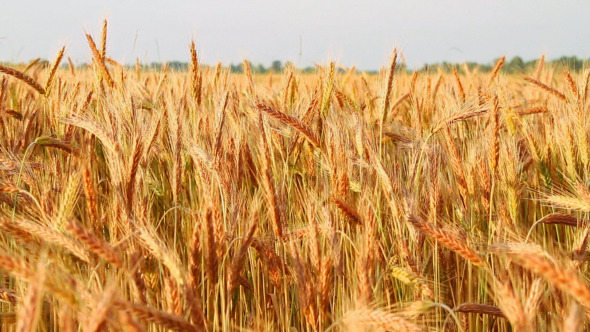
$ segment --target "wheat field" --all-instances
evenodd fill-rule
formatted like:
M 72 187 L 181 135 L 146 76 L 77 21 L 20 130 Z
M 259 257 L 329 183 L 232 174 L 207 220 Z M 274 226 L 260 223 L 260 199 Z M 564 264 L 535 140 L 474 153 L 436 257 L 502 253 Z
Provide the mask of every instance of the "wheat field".
M 309 75 L 289 66 L 283 73 L 257 75 L 244 63 L 245 73 L 231 73 L 227 67 L 201 65 L 194 43 L 187 46 L 188 72 L 125 67 L 108 57 L 106 21 L 99 44 L 87 35 L 93 63 L 85 69 L 59 66 L 68 59 L 63 49 L 49 66 L 35 61 L 27 65 L 0 66 L 0 331 L 493 331 L 583 330 L 590 313 L 590 285 L 587 274 L 590 198 L 588 134 L 589 72 L 571 72 L 539 61 L 536 70 L 520 75 L 503 74 L 501 59 L 490 73 L 464 67 L 409 73 L 399 69 L 399 54 L 393 50 L 390 63 L 374 76 L 328 62 Z

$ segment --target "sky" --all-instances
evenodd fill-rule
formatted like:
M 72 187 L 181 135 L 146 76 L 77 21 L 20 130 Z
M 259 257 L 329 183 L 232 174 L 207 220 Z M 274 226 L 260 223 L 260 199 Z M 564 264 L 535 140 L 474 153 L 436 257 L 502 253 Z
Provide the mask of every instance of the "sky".
M 67 47 L 67 54 L 76 63 L 90 62 L 91 57 L 84 33 L 89 32 L 99 44 L 103 18 L 108 20 L 107 56 L 123 63 L 134 63 L 137 57 L 143 62 L 190 61 L 189 42 L 194 38 L 202 63 L 213 65 L 219 61 L 225 64 L 238 63 L 245 59 L 268 66 L 274 60 L 291 61 L 301 68 L 334 60 L 345 66 L 354 66 L 363 70 L 377 69 L 386 65 L 393 49 L 398 47 L 409 68 L 420 68 L 424 63 L 474 61 L 488 64 L 502 56 L 521 56 L 525 61 L 546 55 L 549 60 L 567 54 L 590 59 L 590 1 L 578 0 L 487 0 L 345 0 L 333 1 L 311 0 L 213 0 L 205 1 L 106 0 L 98 1 L 68 0 L 40 0 L 14 1 L 4 0 L 0 12 L 0 61 L 24 62 L 38 57 L 53 59 L 63 44 Z

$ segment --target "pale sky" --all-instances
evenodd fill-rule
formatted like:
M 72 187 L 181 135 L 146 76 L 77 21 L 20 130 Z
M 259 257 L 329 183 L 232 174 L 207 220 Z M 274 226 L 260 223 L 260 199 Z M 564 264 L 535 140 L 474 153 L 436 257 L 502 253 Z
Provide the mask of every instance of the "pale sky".
M 546 54 L 549 59 L 568 54 L 590 59 L 590 1 L 576 0 L 488 0 L 406 0 L 402 1 L 354 0 L 325 1 L 319 0 L 266 1 L 232 0 L 203 1 L 107 0 L 100 1 L 64 0 L 2 0 L 0 12 L 0 61 L 26 61 L 39 57 L 52 59 L 62 45 L 67 45 L 67 53 L 76 63 L 88 62 L 92 59 L 83 33 L 88 30 L 99 43 L 102 21 L 105 17 L 109 22 L 107 54 L 119 62 L 134 63 L 137 56 L 143 61 L 189 60 L 189 41 L 194 38 L 202 61 L 207 64 L 224 63 L 238 63 L 245 58 L 269 66 L 273 60 L 291 61 L 302 68 L 333 59 L 346 66 L 354 65 L 361 69 L 377 69 L 386 64 L 392 49 L 398 46 L 411 68 L 420 67 L 425 63 L 474 61 L 488 63 L 505 54 L 508 58 L 518 55 L 527 60 Z

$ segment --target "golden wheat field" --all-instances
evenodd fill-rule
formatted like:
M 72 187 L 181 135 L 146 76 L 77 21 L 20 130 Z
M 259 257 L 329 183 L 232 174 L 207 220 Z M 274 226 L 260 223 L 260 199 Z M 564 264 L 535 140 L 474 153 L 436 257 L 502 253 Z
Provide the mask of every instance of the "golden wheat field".
M 590 195 L 590 153 L 588 146 L 589 72 L 572 72 L 539 62 L 535 70 L 520 76 L 502 73 L 503 58 L 490 73 L 461 68 L 408 73 L 401 70 L 397 51 L 379 74 L 367 74 L 327 62 L 310 75 L 289 66 L 283 73 L 255 75 L 245 61 L 245 74 L 231 73 L 227 67 L 201 65 L 194 44 L 187 45 L 188 72 L 126 68 L 107 56 L 106 25 L 99 43 L 87 34 L 93 64 L 84 69 L 59 66 L 68 59 L 63 49 L 51 64 L 0 65 L 0 331 L 492 331 L 583 330 L 590 313 L 590 283 L 587 278 Z

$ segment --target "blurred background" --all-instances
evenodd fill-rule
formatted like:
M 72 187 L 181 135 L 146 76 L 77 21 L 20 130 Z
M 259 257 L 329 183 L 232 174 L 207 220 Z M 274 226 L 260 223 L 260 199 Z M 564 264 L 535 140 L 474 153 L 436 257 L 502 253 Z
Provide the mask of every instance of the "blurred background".
M 39 57 L 51 60 L 62 45 L 67 45 L 67 53 L 77 65 L 91 60 L 84 34 L 85 30 L 99 39 L 102 19 L 109 21 L 107 53 L 118 62 L 132 64 L 138 57 L 143 63 L 174 61 L 186 62 L 189 58 L 189 41 L 194 39 L 204 64 L 214 64 L 219 61 L 227 65 L 247 60 L 268 67 L 289 61 L 302 68 L 334 59 L 345 66 L 355 66 L 362 70 L 375 70 L 386 64 L 392 48 L 399 47 L 409 69 L 417 69 L 428 63 L 471 61 L 490 65 L 496 58 L 506 55 L 508 60 L 517 56 L 525 61 L 535 59 L 545 54 L 549 60 L 565 56 L 576 56 L 583 59 L 590 58 L 590 21 L 586 18 L 590 10 L 590 1 L 523 0 L 519 1 L 432 1 L 418 0 L 404 1 L 350 0 L 328 1 L 307 0 L 291 1 L 157 1 L 153 0 L 57 1 L 32 0 L 28 1 L 4 1 L 0 14 L 0 62 L 24 62 Z

